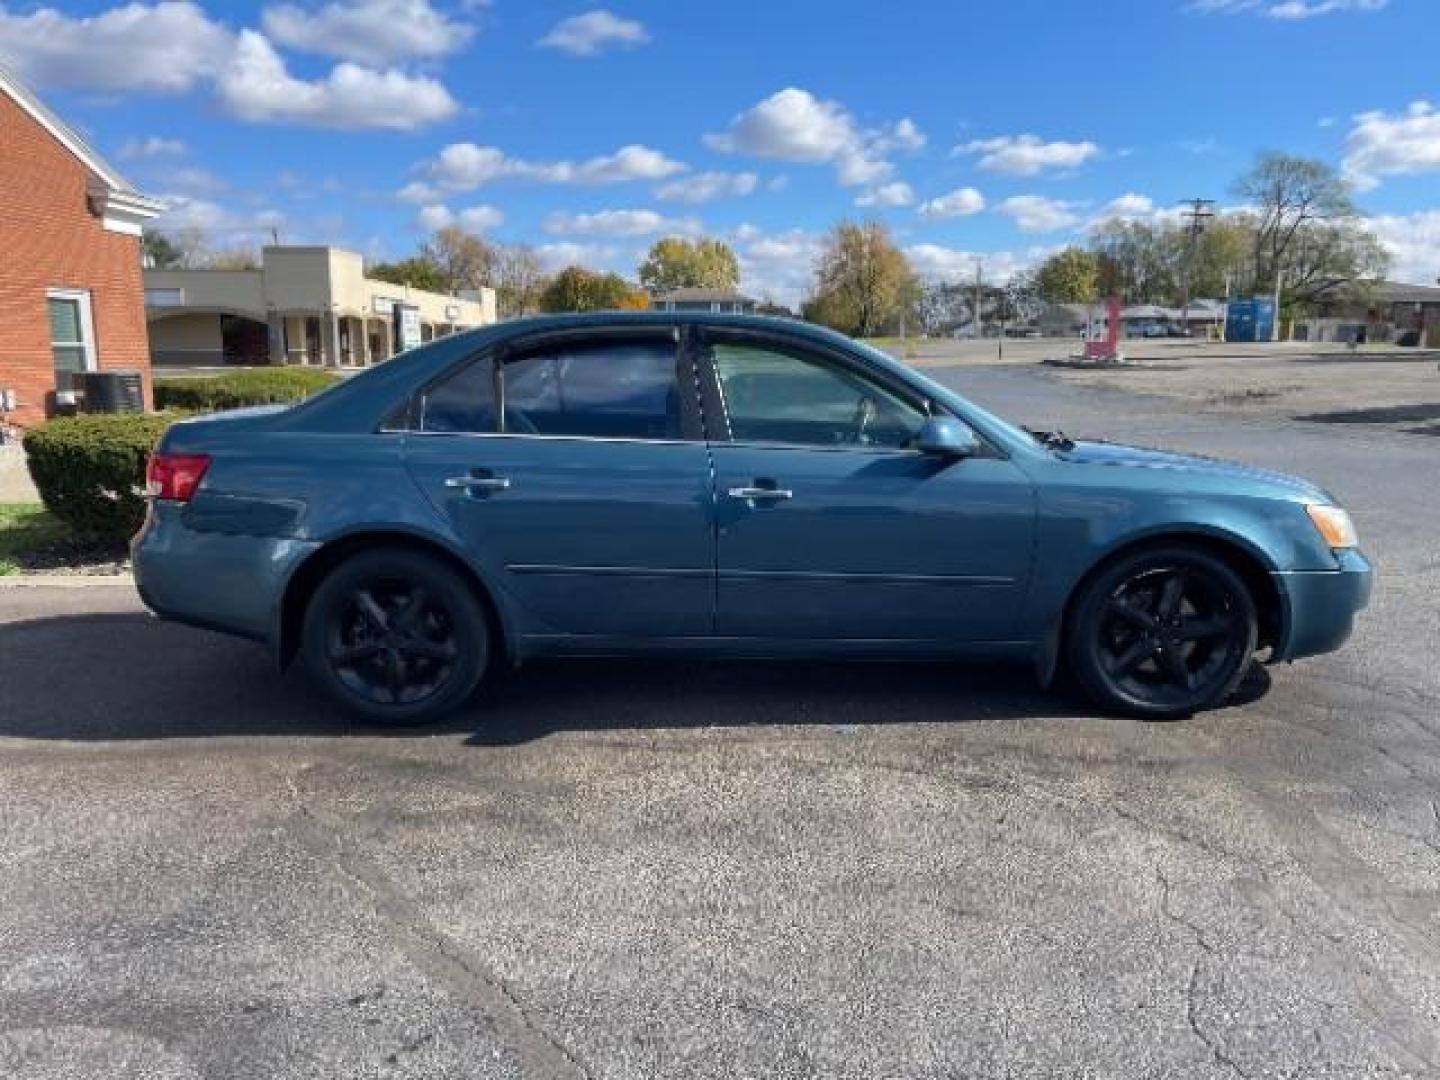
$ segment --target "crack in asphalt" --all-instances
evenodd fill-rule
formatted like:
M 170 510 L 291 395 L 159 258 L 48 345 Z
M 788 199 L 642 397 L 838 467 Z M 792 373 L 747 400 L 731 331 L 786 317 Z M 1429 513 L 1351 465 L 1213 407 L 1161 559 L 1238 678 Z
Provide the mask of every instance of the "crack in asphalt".
M 1160 911 L 1167 919 L 1187 930 L 1204 956 L 1193 961 L 1186 989 L 1186 1020 L 1193 1035 L 1209 1052 L 1215 1062 L 1245 1080 L 1249 1080 L 1249 1075 L 1227 1051 L 1222 1040 L 1208 1033 L 1200 1022 L 1200 1011 L 1203 1000 L 1200 991 L 1200 977 L 1207 958 L 1216 957 L 1217 951 L 1200 926 L 1177 912 L 1171 904 L 1172 883 L 1157 865 L 1155 873 L 1161 888 Z
M 358 886 L 368 896 L 373 910 L 398 933 L 396 943 L 407 958 L 459 1000 L 480 1013 L 497 1037 L 514 1054 L 525 1077 L 592 1080 L 592 1074 L 569 1048 L 534 1019 L 510 987 L 478 958 L 435 928 L 374 862 L 347 848 L 341 832 L 343 822 L 324 819 L 310 808 L 289 770 L 281 773 L 296 810 L 285 826 L 305 847 L 327 862 L 342 879 Z

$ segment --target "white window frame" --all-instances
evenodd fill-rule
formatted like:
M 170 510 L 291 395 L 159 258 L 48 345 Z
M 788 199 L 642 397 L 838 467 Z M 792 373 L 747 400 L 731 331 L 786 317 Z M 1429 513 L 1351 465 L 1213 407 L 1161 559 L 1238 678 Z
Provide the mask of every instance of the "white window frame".
M 46 293 L 47 302 L 52 299 L 78 301 L 81 328 L 84 340 L 80 342 L 55 342 L 52 338 L 52 370 L 54 365 L 53 350 L 56 345 L 71 346 L 78 344 L 84 347 L 85 371 L 98 371 L 98 361 L 90 291 L 85 289 L 65 288 L 49 288 Z M 47 309 L 47 324 L 49 319 Z

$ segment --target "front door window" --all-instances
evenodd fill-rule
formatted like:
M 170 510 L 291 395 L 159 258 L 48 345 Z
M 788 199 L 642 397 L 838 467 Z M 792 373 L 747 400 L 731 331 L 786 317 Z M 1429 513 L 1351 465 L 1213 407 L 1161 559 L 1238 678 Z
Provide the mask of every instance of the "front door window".
M 910 445 L 926 419 L 921 410 L 854 371 L 775 346 L 721 341 L 713 346 L 712 356 L 733 441 L 771 443 L 799 446 L 901 448 Z

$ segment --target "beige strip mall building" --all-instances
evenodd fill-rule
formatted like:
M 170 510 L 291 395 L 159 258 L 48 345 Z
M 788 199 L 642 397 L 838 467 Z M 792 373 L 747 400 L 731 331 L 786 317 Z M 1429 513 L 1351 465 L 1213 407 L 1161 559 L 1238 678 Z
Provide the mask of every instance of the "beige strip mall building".
M 182 269 L 144 271 L 145 308 L 152 363 L 155 367 L 289 364 L 360 367 L 383 361 L 396 353 L 436 338 L 496 322 L 496 297 L 491 288 L 449 296 L 366 278 L 361 254 L 339 248 L 312 246 L 272 246 L 263 248 L 259 270 Z

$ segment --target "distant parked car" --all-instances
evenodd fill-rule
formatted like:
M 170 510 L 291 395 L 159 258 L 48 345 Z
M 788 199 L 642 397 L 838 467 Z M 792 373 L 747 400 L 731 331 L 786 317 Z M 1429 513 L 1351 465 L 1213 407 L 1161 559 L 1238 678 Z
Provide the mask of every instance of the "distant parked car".
M 133 547 L 135 578 L 144 601 L 161 616 L 265 641 L 283 666 L 298 657 L 321 689 L 364 718 L 391 723 L 424 722 L 462 704 L 492 667 L 537 656 L 698 654 L 726 657 L 976 657 L 1027 660 L 1047 684 L 1063 663 L 1101 707 L 1151 718 L 1180 716 L 1224 702 L 1259 649 L 1278 662 L 1339 648 L 1370 591 L 1371 573 L 1347 514 L 1322 490 L 1300 478 L 1216 461 L 1031 432 L 1012 426 L 873 348 L 798 321 L 690 313 L 603 313 L 512 322 L 443 339 L 371 369 L 304 402 L 183 421 L 169 428 L 150 463 L 151 508 Z

